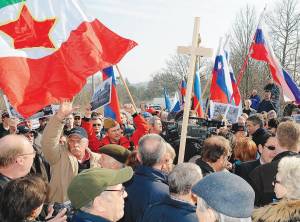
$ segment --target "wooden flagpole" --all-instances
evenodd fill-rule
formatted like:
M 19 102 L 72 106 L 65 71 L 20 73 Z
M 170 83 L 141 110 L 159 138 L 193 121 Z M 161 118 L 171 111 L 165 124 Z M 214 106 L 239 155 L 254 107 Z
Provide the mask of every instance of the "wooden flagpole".
M 119 75 L 124 86 L 127 93 L 134 108 L 137 113 L 137 108 L 134 101 L 129 89 L 125 80 L 123 77 L 123 75 L 122 75 L 118 66 L 119 65 L 115 65 Z

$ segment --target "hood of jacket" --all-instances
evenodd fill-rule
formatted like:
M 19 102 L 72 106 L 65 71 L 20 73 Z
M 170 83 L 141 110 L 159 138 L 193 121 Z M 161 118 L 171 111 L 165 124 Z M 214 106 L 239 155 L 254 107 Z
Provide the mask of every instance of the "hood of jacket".
M 293 222 L 300 221 L 300 200 L 288 200 L 284 199 L 276 203 L 273 203 L 261 208 L 255 209 L 252 215 L 253 222 Z

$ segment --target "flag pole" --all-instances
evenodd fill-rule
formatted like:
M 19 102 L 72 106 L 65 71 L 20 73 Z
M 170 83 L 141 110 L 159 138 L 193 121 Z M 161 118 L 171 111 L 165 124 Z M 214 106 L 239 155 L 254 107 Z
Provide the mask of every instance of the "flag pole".
M 115 65 L 121 79 L 121 81 L 122 81 L 128 95 L 133 106 L 135 110 L 135 112 L 137 112 L 137 108 L 134 101 L 129 89 L 126 82 L 123 77 L 123 75 L 122 75 L 118 66 L 119 65 Z
M 254 32 L 254 35 L 250 35 L 253 36 L 249 50 L 248 49 L 247 54 L 244 60 L 243 66 L 242 67 L 240 71 L 239 72 L 237 80 L 237 86 L 238 88 L 240 84 L 246 69 L 247 68 L 250 55 L 253 41 L 254 41 L 255 32 L 256 32 L 257 28 L 256 29 Z M 261 22 L 263 18 L 263 16 L 266 10 L 267 4 L 266 4 L 263 10 L 260 15 L 258 22 L 258 25 L 256 27 L 258 27 Z M 234 94 L 232 94 L 230 100 L 230 104 L 231 104 L 233 97 Z

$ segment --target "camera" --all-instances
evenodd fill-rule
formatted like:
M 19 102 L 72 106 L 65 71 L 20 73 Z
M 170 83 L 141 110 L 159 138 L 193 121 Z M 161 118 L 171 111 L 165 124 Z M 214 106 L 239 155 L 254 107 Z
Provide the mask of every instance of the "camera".
M 70 201 L 67 201 L 63 203 L 59 203 L 55 202 L 53 206 L 54 211 L 52 215 L 54 218 L 61 210 L 66 209 L 67 211 L 66 210 L 67 221 L 70 222 L 71 222 L 72 218 L 75 213 L 75 209 L 72 206 Z

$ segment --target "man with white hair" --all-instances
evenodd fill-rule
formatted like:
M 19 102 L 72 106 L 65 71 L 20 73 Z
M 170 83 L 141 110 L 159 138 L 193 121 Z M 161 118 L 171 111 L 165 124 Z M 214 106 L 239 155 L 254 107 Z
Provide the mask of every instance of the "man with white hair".
M 197 165 L 192 163 L 182 163 L 178 164 L 168 176 L 168 180 L 170 195 L 161 201 L 149 207 L 146 211 L 143 217 L 142 222 L 158 222 L 162 217 L 164 222 L 172 222 L 176 221 L 185 222 L 197 222 L 196 207 L 195 205 L 196 201 L 196 196 L 192 193 L 191 189 L 193 185 L 197 183 L 202 177 L 201 171 Z
M 277 154 L 270 163 L 265 164 L 260 166 L 256 168 L 251 172 L 249 176 L 251 185 L 255 191 L 255 206 L 262 206 L 271 203 L 276 197 L 274 192 L 274 188 L 272 184 L 273 180 L 276 175 L 279 161 L 284 157 L 298 155 L 300 148 L 300 125 L 296 123 L 291 121 L 286 121 L 288 122 L 283 122 L 279 124 L 276 134 L 278 141 Z
M 41 143 L 43 152 L 47 161 L 49 162 L 51 169 L 51 179 L 49 184 L 50 190 L 49 197 L 50 201 L 62 203 L 68 200 L 67 193 L 68 186 L 73 178 L 79 173 L 85 169 L 87 169 L 101 166 L 100 159 L 100 154 L 91 152 L 88 146 L 88 137 L 86 131 L 80 127 L 75 127 L 69 130 L 69 133 L 67 139 L 67 143 L 59 144 L 60 137 L 62 133 L 65 121 L 67 119 L 71 116 L 74 110 L 71 102 L 63 102 L 56 114 L 57 115 L 52 116 L 44 131 Z
M 197 215 L 200 222 L 251 222 L 251 215 L 254 208 L 254 199 L 255 194 L 253 190 L 249 184 L 244 180 L 238 176 L 228 172 L 217 172 L 209 175 L 205 177 L 197 183 L 192 187 L 192 192 L 197 195 Z

